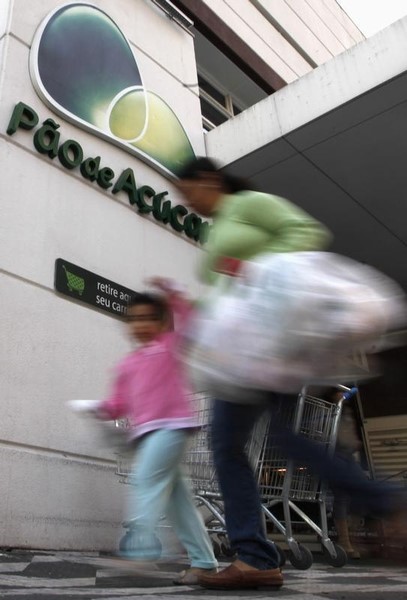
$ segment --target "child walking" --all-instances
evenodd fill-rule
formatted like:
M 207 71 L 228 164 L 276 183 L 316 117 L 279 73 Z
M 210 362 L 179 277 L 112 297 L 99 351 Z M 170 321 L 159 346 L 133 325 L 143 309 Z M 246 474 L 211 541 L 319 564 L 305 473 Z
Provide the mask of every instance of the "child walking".
M 199 575 L 217 571 L 217 562 L 203 520 L 195 506 L 192 494 L 182 472 L 181 464 L 191 432 L 197 426 L 187 397 L 190 393 L 177 353 L 179 335 L 172 325 L 172 319 L 183 321 L 188 317 L 190 307 L 181 294 L 175 291 L 167 280 L 156 278 L 152 283 L 166 295 L 166 301 L 159 296 L 147 293 L 137 295 L 131 302 L 127 311 L 128 330 L 139 346 L 119 363 L 111 396 L 100 404 L 97 410 L 98 416 L 103 419 L 129 418 L 131 442 L 134 447 L 132 477 L 136 487 L 130 507 L 130 524 L 137 546 L 128 553 L 135 559 L 146 560 L 156 557 L 155 529 L 161 516 L 165 514 L 171 523 L 178 538 L 187 551 L 191 567 L 181 573 L 174 583 L 181 585 L 190 585 L 196 583 Z

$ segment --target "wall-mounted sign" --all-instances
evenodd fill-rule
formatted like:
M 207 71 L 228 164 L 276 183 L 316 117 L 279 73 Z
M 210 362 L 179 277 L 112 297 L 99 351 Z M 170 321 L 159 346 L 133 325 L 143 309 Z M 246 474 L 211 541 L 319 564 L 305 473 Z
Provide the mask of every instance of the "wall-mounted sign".
M 170 107 L 160 96 L 145 88 L 137 62 L 129 41 L 109 15 L 96 6 L 83 2 L 75 2 L 57 8 L 47 16 L 36 31 L 30 53 L 30 72 L 34 87 L 42 100 L 56 112 L 77 125 L 117 145 L 144 160 L 165 174 L 173 174 L 186 161 L 194 157 L 193 149 L 186 133 L 178 118 Z M 133 33 L 137 38 L 137 20 Z
M 109 190 L 114 194 L 123 193 L 127 195 L 129 203 L 142 214 L 151 214 L 154 219 L 180 233 L 184 232 L 187 237 L 203 244 L 207 241 L 210 225 L 194 213 L 190 213 L 183 205 L 178 204 L 173 206 L 167 191 L 157 192 L 150 186 L 146 185 L 137 186 L 133 169 L 125 168 L 118 177 L 109 166 L 103 166 L 102 158 L 98 156 L 86 157 L 83 148 L 76 140 L 70 139 L 61 142 L 60 125 L 48 117 L 35 132 L 33 136 L 33 143 L 36 150 L 50 159 L 58 159 L 62 166 L 71 171 L 77 169 L 83 178 L 105 190 Z M 8 135 L 14 135 L 18 129 L 31 130 L 39 124 L 39 117 L 35 110 L 20 101 L 14 108 L 7 130 Z
M 60 293 L 117 316 L 124 316 L 126 311 L 129 300 L 137 294 L 136 292 L 80 267 L 61 258 L 58 258 L 55 263 L 55 271 L 54 288 Z

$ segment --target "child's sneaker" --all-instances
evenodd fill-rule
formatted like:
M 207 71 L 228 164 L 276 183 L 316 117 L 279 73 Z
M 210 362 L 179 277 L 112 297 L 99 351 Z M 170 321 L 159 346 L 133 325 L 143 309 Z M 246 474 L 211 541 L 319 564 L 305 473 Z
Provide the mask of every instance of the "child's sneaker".
M 176 585 L 198 585 L 198 580 L 200 576 L 210 574 L 214 574 L 218 572 L 218 568 L 207 569 L 195 567 L 191 567 L 181 572 L 177 578 L 172 581 Z

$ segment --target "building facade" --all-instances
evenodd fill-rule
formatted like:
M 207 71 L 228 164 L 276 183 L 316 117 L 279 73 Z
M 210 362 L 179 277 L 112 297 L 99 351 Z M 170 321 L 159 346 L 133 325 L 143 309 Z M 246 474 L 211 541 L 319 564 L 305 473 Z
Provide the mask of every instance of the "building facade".
M 1 368 L 0 476 L 3 484 L 0 510 L 1 546 L 73 549 L 111 549 L 120 530 L 124 490 L 115 477 L 115 456 L 99 443 L 98 432 L 67 409 L 65 401 L 75 398 L 101 398 L 107 393 L 113 364 L 130 348 L 121 318 L 129 292 L 146 288 L 145 279 L 152 275 L 171 276 L 187 286 L 194 297 L 202 290 L 195 274 L 208 231 L 208 223 L 185 208 L 174 186 L 174 169 L 188 156 L 210 153 L 225 164 L 234 162 L 221 131 L 234 126 L 244 133 L 244 115 L 325 63 L 363 40 L 362 35 L 334 0 L 127 0 L 62 3 L 54 0 L 26 4 L 23 0 L 4 0 L 0 11 L 1 181 Z

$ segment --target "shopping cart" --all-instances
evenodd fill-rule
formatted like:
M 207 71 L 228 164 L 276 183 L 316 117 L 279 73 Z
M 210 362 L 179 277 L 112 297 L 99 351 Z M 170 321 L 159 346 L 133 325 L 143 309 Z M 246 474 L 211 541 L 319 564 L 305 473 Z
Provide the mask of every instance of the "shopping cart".
M 327 485 L 322 481 L 305 466 L 286 458 L 280 447 L 273 442 L 273 437 L 267 429 L 257 467 L 257 479 L 263 504 L 263 510 L 267 520 L 283 535 L 288 546 L 288 554 L 291 564 L 298 569 L 307 569 L 312 565 L 313 559 L 312 554 L 307 547 L 297 542 L 293 533 L 293 514 L 300 518 L 302 522 L 316 533 L 320 541 L 323 553 L 331 565 L 339 568 L 347 563 L 347 556 L 345 550 L 329 538 L 326 507 Z M 294 433 L 302 435 L 322 447 L 325 452 L 332 454 L 335 449 L 338 428 L 342 410 L 343 399 L 335 404 L 325 401 L 308 393 L 308 389 L 304 387 L 295 403 L 281 404 L 278 424 L 291 428 Z M 310 503 L 317 503 L 319 510 L 319 526 L 297 504 Z M 283 507 L 283 520 L 278 520 L 274 514 L 279 503 Z M 349 392 L 349 388 L 337 384 L 338 391 Z

